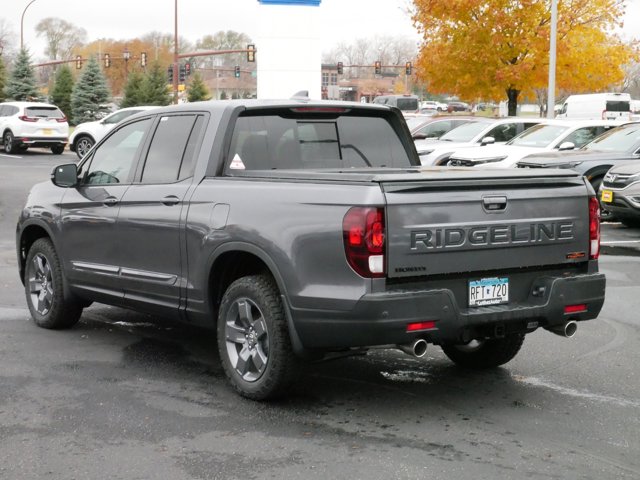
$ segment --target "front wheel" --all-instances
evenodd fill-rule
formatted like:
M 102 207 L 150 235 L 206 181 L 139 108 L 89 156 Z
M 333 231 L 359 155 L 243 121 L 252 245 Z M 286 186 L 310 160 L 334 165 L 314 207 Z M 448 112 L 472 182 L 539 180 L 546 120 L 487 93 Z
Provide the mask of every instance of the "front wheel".
M 477 370 L 493 368 L 505 364 L 514 358 L 519 351 L 524 341 L 524 334 L 511 334 L 502 338 L 478 340 L 473 340 L 467 344 L 461 345 L 442 345 L 442 350 L 448 358 L 458 365 L 465 368 Z
M 83 136 L 77 140 L 75 146 L 75 150 L 77 155 L 81 160 L 93 146 L 95 142 L 87 136 Z
M 25 273 L 25 289 L 27 304 L 35 323 L 42 328 L 53 329 L 63 329 L 70 328 L 78 322 L 82 312 L 82 308 L 78 302 L 72 299 L 65 298 L 63 290 L 63 275 L 58 256 L 50 240 L 46 238 L 40 238 L 34 242 L 27 255 Z
M 220 307 L 217 328 L 218 348 L 224 371 L 236 391 L 242 396 L 256 400 L 265 400 L 282 396 L 296 379 L 300 370 L 299 361 L 292 351 L 287 324 L 280 296 L 272 278 L 266 275 L 254 275 L 241 278 L 232 283 L 224 294 Z

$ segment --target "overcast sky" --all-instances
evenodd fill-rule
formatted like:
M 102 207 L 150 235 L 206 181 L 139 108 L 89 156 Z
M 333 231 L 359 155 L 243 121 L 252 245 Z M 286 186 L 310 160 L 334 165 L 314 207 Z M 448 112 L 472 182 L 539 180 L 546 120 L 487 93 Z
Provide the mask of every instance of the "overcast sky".
M 28 8 L 24 16 L 24 41 L 34 58 L 43 58 L 44 42 L 35 36 L 35 25 L 41 20 L 48 17 L 58 17 L 87 30 L 89 41 L 101 38 L 120 40 L 135 38 L 154 30 L 172 34 L 174 27 L 174 0 L 36 0 Z M 379 35 L 405 36 L 418 42 L 419 38 L 406 11 L 411 0 L 322 0 L 317 10 L 317 20 L 322 32 L 323 50 L 328 50 L 339 41 L 349 41 L 359 38 L 368 38 Z M 260 30 L 260 9 L 270 7 L 260 7 L 257 0 L 178 0 L 178 24 L 179 34 L 194 42 L 205 35 L 222 30 L 233 30 L 245 33 L 254 39 Z M 0 15 L 13 29 L 19 44 L 20 18 L 30 0 L 0 0 Z M 640 0 L 627 0 L 627 11 L 623 33 L 626 38 L 640 39 Z

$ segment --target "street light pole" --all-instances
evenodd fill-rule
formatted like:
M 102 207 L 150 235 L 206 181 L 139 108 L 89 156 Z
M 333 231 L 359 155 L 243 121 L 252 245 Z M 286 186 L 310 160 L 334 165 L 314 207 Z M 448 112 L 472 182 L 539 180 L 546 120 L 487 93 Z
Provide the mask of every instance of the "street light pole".
M 556 66 L 557 17 L 557 0 L 551 0 L 550 48 L 549 55 L 549 68 L 548 89 L 547 118 L 554 118 L 555 110 L 555 88 Z
M 33 4 L 36 0 L 31 0 L 26 6 L 23 11 L 21 16 L 20 37 L 20 48 L 21 52 L 24 48 L 23 35 L 23 22 L 25 14 L 29 6 Z
M 178 70 L 179 66 L 178 47 L 178 0 L 174 0 L 175 9 L 174 18 L 174 48 L 173 71 L 173 103 L 176 104 L 178 103 Z

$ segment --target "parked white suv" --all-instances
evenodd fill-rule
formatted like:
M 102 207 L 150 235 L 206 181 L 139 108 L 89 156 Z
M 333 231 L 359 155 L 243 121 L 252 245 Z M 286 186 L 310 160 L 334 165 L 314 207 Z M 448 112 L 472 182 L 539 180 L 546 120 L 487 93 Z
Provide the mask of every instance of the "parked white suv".
M 75 151 L 79 158 L 83 158 L 90 149 L 98 142 L 118 123 L 128 117 L 137 113 L 159 107 L 155 106 L 137 106 L 120 109 L 98 121 L 86 122 L 78 125 L 74 130 L 69 140 L 70 143 L 69 147 L 71 151 Z
M 62 154 L 68 141 L 69 129 L 67 120 L 63 112 L 55 105 L 37 102 L 17 102 L 0 102 L 0 129 L 5 153 L 10 154 L 26 150 L 30 147 L 37 147 L 50 148 L 54 154 Z

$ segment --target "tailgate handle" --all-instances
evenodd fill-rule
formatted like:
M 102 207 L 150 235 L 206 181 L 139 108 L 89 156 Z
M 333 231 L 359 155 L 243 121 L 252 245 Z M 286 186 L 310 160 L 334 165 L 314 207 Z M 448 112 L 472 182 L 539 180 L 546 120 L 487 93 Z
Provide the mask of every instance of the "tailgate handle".
M 488 211 L 501 211 L 505 210 L 507 204 L 507 200 L 506 196 L 501 196 L 497 197 L 487 197 L 483 198 L 483 207 Z

